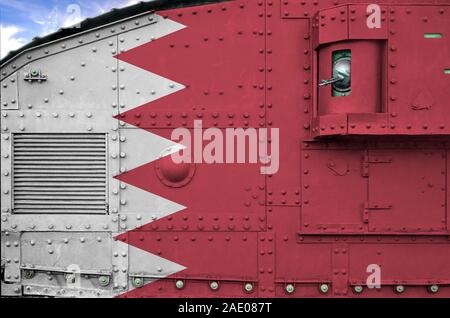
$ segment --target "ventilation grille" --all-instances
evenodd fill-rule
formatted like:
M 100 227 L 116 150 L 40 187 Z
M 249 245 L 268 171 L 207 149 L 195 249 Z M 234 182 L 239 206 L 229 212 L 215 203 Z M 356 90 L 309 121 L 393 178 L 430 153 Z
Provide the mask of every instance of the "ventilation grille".
M 105 214 L 107 209 L 106 190 L 107 186 L 106 169 L 106 134 L 13 134 L 13 183 L 14 213 L 35 213 L 44 214 L 49 213 L 72 214 Z

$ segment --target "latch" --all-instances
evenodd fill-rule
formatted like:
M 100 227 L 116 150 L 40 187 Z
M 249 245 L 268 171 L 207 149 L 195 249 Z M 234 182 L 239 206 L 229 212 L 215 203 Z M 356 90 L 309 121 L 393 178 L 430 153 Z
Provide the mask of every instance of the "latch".
M 371 202 L 365 202 L 364 207 L 363 218 L 363 222 L 365 223 L 369 223 L 369 213 L 372 211 L 388 210 L 392 209 L 393 205 L 391 203 Z
M 40 83 L 47 80 L 47 75 L 44 75 L 41 70 L 35 69 L 30 69 L 32 70 L 28 73 L 25 73 L 24 76 L 24 80 L 29 82 L 30 83 L 36 81 Z
M 362 176 L 365 177 L 369 177 L 369 170 L 370 164 L 371 164 L 392 163 L 392 157 L 386 156 L 378 156 L 366 155 L 363 157 L 362 166 Z

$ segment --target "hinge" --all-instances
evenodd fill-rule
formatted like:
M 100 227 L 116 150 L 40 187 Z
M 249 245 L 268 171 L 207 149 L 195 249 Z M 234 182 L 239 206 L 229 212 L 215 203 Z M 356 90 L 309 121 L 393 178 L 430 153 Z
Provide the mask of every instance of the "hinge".
M 362 167 L 362 176 L 365 177 L 369 177 L 369 158 L 366 154 L 363 158 Z
M 378 156 L 366 155 L 363 157 L 362 168 L 362 176 L 365 177 L 369 177 L 369 170 L 370 164 L 392 163 L 392 157 L 386 156 Z
M 371 211 L 378 210 L 376 211 L 383 210 L 388 210 L 392 209 L 393 205 L 390 203 L 385 203 L 375 202 L 377 203 L 371 202 L 365 202 L 364 204 L 363 219 L 364 223 L 368 223 L 369 221 L 369 214 Z
M 367 162 L 370 163 L 391 163 L 392 161 L 392 157 L 388 156 L 378 156 L 368 155 L 367 158 Z

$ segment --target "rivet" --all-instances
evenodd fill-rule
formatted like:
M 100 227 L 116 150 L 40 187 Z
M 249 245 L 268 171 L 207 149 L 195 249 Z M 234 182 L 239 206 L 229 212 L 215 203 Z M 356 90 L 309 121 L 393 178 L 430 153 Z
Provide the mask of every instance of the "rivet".
M 214 291 L 218 290 L 219 286 L 218 282 L 214 281 L 210 283 L 210 289 Z
M 437 293 L 439 290 L 439 286 L 437 285 L 430 285 L 428 289 L 430 293 Z
M 354 286 L 354 288 L 353 288 L 356 294 L 357 292 L 358 294 L 363 292 L 363 286 Z
M 327 284 L 321 284 L 319 288 L 321 292 L 325 294 L 326 293 L 329 291 L 329 285 Z
M 183 289 L 185 284 L 184 285 L 184 281 L 180 280 L 177 280 L 175 284 L 177 289 Z
M 405 287 L 402 285 L 399 285 L 395 286 L 395 292 L 398 293 L 403 293 L 405 291 Z
M 295 286 L 292 284 L 288 284 L 285 286 L 285 290 L 288 294 L 292 294 L 295 290 Z
M 250 292 L 249 293 L 253 291 L 254 287 L 252 283 L 247 283 L 244 285 L 244 289 L 246 292 Z

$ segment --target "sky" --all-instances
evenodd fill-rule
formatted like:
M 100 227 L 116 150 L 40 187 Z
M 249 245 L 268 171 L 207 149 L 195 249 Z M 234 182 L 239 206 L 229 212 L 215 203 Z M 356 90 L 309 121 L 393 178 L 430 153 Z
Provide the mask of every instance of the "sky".
M 41 37 L 54 32 L 63 27 L 69 27 L 74 25 L 88 17 L 94 17 L 115 8 L 120 8 L 140 2 L 139 0 L 0 0 L 0 44 L 1 58 L 7 55 L 9 51 L 17 49 L 31 41 L 35 37 Z

